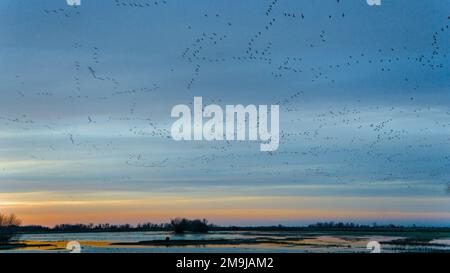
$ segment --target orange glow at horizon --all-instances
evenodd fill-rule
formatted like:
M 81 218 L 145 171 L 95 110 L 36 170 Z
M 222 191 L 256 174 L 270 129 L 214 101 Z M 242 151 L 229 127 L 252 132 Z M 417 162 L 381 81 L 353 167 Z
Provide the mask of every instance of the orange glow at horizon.
M 16 214 L 22 221 L 24 225 L 38 224 L 48 226 L 66 223 L 105 223 L 120 224 L 127 223 L 134 224 L 147 222 L 158 223 L 167 222 L 176 217 L 197 218 L 207 218 L 210 222 L 222 225 L 236 225 L 254 222 L 264 222 L 268 225 L 279 224 L 288 221 L 292 222 L 299 221 L 341 221 L 402 220 L 415 219 L 448 221 L 450 217 L 448 210 L 435 210 L 436 207 L 445 207 L 449 204 L 447 198 L 438 199 L 402 197 L 356 197 L 334 196 L 238 196 L 214 197 L 156 196 L 146 197 L 138 193 L 122 193 L 117 195 L 102 193 L 95 195 L 81 195 L 76 199 L 48 193 L 30 193 L 21 195 L 9 194 L 0 194 L 0 211 Z M 423 209 L 419 211 L 409 209 L 410 204 L 421 204 Z
M 268 220 L 268 224 L 278 221 L 295 220 L 328 221 L 352 221 L 378 219 L 392 220 L 397 219 L 415 219 L 419 218 L 431 220 L 446 219 L 450 219 L 450 213 L 411 213 L 395 211 L 380 212 L 360 211 L 328 211 L 310 210 L 306 211 L 292 210 L 275 210 L 269 211 L 265 209 L 246 210 L 232 211 L 224 209 L 224 210 L 194 210 L 184 211 L 180 210 L 176 211 L 138 212 L 133 211 L 116 213 L 111 212 L 107 214 L 103 212 L 75 212 L 55 214 L 45 214 L 17 213 L 22 221 L 23 225 L 36 225 L 53 226 L 57 224 L 70 223 L 95 223 L 93 224 L 106 223 L 120 224 L 129 223 L 134 224 L 147 222 L 158 223 L 162 223 L 169 222 L 172 218 L 180 217 L 206 219 L 213 223 L 228 223 L 233 226 L 237 222 L 243 222 Z

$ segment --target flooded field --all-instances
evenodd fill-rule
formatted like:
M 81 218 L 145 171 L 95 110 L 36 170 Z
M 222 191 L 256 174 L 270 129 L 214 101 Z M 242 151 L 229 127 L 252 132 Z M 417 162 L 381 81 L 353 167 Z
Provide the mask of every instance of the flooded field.
M 338 252 L 355 252 L 368 253 L 367 244 L 371 241 L 377 241 L 381 247 L 381 252 L 450 252 L 450 233 L 400 232 L 390 232 L 365 234 L 358 232 L 294 232 L 216 231 L 205 234 L 187 234 L 177 235 L 170 232 L 113 232 L 77 233 L 24 234 L 17 236 L 13 242 L 8 245 L 0 246 L 0 252 L 55 252 L 66 253 L 71 252 L 66 249 L 68 242 L 75 241 L 79 243 L 83 253 L 136 252 L 152 253 L 177 252 L 242 252 L 304 252 L 315 253 Z

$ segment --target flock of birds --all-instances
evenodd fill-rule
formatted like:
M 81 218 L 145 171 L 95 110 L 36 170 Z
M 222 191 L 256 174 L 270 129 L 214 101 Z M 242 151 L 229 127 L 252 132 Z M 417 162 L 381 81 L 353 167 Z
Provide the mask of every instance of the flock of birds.
M 238 67 L 242 65 L 267 68 L 275 83 L 294 79 L 308 84 L 288 94 L 274 94 L 272 104 L 279 104 L 282 112 L 279 151 L 264 153 L 259 152 L 255 143 L 226 141 L 193 144 L 196 153 L 185 152 L 175 153 L 171 150 L 170 119 L 164 122 L 159 119 L 142 115 L 139 110 L 140 102 L 150 97 L 155 100 L 166 92 L 163 84 L 153 82 L 141 87 L 127 87 L 126 81 L 115 75 L 111 75 L 103 69 L 105 60 L 100 46 L 77 42 L 72 45 L 73 58 L 67 62 L 71 64 L 73 81 L 64 86 L 72 92 L 48 91 L 39 87 L 32 93 L 23 91 L 27 81 L 26 75 L 17 75 L 13 80 L 17 89 L 3 92 L 14 92 L 22 100 L 43 100 L 57 97 L 63 104 L 82 105 L 87 102 L 103 105 L 123 99 L 125 110 L 122 115 L 112 114 L 97 115 L 86 112 L 85 125 L 91 130 L 96 130 L 97 126 L 112 128 L 112 136 L 101 140 L 86 136 L 56 112 L 54 119 L 48 122 L 35 120 L 24 111 L 23 115 L 11 117 L 5 111 L 0 117 L 0 126 L 30 132 L 39 127 L 65 137 L 66 143 L 89 156 L 126 154 L 122 161 L 124 168 L 145 168 L 170 174 L 171 170 L 196 169 L 208 174 L 216 174 L 225 168 L 229 174 L 252 177 L 300 177 L 358 181 L 360 170 L 369 167 L 363 162 L 371 162 L 371 167 L 366 172 L 371 174 L 374 181 L 386 181 L 404 179 L 449 179 L 450 155 L 444 148 L 438 156 L 430 151 L 438 151 L 450 144 L 450 135 L 437 140 L 427 137 L 427 133 L 438 128 L 450 131 L 450 110 L 441 120 L 433 119 L 436 109 L 417 103 L 416 93 L 426 92 L 426 88 L 409 76 L 408 71 L 403 71 L 402 79 L 405 89 L 404 102 L 408 107 L 393 105 L 370 106 L 363 96 L 352 99 L 348 106 L 337 104 L 325 110 L 308 109 L 308 104 L 316 94 L 315 86 L 326 84 L 333 85 L 339 83 L 339 76 L 363 69 L 369 69 L 386 77 L 404 67 L 419 68 L 425 73 L 448 72 L 449 22 L 448 18 L 431 34 L 429 51 L 417 53 L 409 50 L 409 45 L 356 51 L 347 57 L 330 59 L 327 64 L 306 62 L 307 53 L 301 52 L 294 56 L 276 50 L 278 42 L 272 35 L 277 24 L 293 24 L 298 28 L 315 15 L 284 9 L 282 1 L 272 0 L 259 10 L 265 16 L 263 22 L 244 40 L 238 46 L 241 50 L 236 54 L 214 54 L 215 50 L 228 45 L 241 26 L 219 13 L 199 11 L 198 17 L 208 20 L 221 20 L 221 26 L 214 30 L 197 31 L 180 51 L 178 58 L 190 67 L 189 78 L 184 84 L 185 89 L 180 91 L 195 95 L 199 82 L 204 81 L 203 73 L 216 65 Z M 328 29 L 322 28 L 311 38 L 305 40 L 305 46 L 312 51 L 334 44 Z M 115 8 L 143 8 L 168 7 L 170 1 L 114 0 Z M 131 137 L 154 140 L 154 144 L 149 144 L 148 150 L 129 154 L 121 142 L 121 136 L 127 140 Z M 44 9 L 45 16 L 62 16 L 68 18 L 82 14 L 83 6 L 66 8 Z M 29 158 L 35 160 L 46 160 L 46 156 L 54 154 L 63 159 L 66 150 L 57 144 L 48 146 L 42 156 L 33 151 Z M 335 24 L 345 20 L 351 20 L 352 14 L 348 9 L 324 16 Z M 412 135 L 407 126 L 402 126 L 401 120 L 421 121 L 427 127 L 416 129 L 422 134 Z M 108 92 L 85 92 L 84 88 L 89 84 L 107 86 Z M 170 150 L 155 156 L 152 145 L 160 144 Z M 338 158 L 339 168 L 331 166 L 325 158 Z M 412 162 L 433 162 L 432 168 L 418 166 Z M 210 103 L 222 103 L 222 98 L 210 99 Z M 75 57 L 87 52 L 86 58 Z M 187 28 L 191 32 L 195 27 L 189 24 Z M 336 5 L 341 5 L 342 1 L 336 0 Z

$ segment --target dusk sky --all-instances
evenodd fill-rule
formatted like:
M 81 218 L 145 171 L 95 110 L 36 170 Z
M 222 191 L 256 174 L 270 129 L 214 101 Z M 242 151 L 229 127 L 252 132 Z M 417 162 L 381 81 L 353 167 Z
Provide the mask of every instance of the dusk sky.
M 175 217 L 206 218 L 218 225 L 301 225 L 321 221 L 338 221 L 450 226 L 450 69 L 450 1 L 434 0 L 420 1 L 382 0 L 382 6 L 368 6 L 365 0 L 279 1 L 254 0 L 238 1 L 82 0 L 82 6 L 69 7 L 64 0 L 1 0 L 0 5 L 0 211 L 17 214 L 24 224 L 165 222 Z M 258 141 L 174 141 L 170 136 L 172 106 L 179 104 L 192 105 L 195 96 L 202 96 L 204 104 L 280 105 L 280 146 L 276 152 L 261 152 Z

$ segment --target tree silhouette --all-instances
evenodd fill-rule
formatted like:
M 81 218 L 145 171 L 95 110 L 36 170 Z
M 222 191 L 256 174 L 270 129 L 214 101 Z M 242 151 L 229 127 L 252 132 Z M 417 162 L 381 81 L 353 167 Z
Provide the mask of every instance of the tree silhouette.
M 16 230 L 16 227 L 20 225 L 22 223 L 21 222 L 14 214 L 10 214 L 10 215 L 0 213 L 0 243 L 5 243 L 10 241 L 14 235 Z
M 171 220 L 171 225 L 175 233 L 194 232 L 201 233 L 207 233 L 210 227 L 207 220 L 205 219 L 201 220 L 199 219 L 191 220 L 184 218 L 176 218 Z

